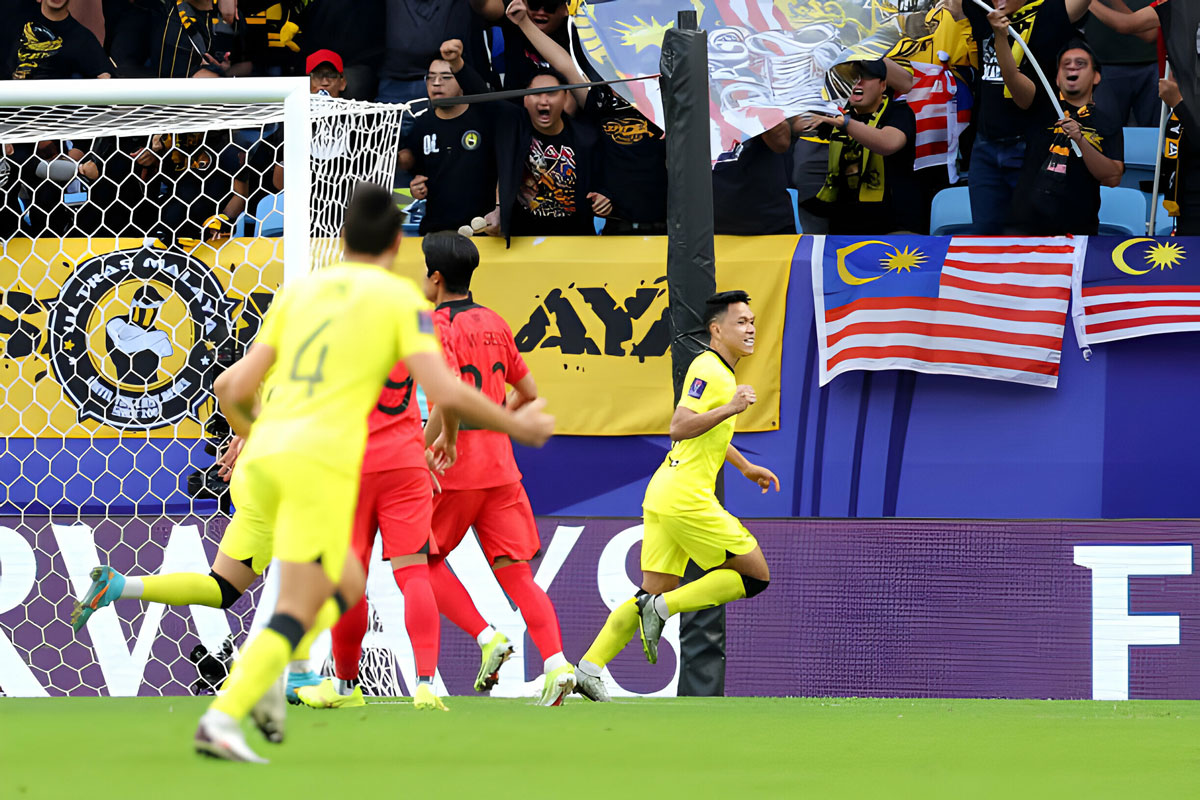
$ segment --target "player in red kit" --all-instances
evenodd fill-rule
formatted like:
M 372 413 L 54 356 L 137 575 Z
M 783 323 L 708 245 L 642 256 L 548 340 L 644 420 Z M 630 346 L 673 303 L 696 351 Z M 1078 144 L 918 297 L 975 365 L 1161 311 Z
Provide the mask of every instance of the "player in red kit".
M 439 437 L 439 413 L 432 415 L 426 438 L 440 437 L 434 450 L 457 450 L 440 481 L 443 491 L 433 499 L 433 530 L 437 554 L 430 557 L 430 575 L 440 612 L 482 644 L 487 640 L 498 642 L 490 664 L 486 646 L 477 689 L 495 677 L 492 672 L 512 651 L 506 637 L 493 633 L 444 561 L 472 525 L 499 584 L 518 607 L 544 663 L 545 678 L 540 705 L 557 706 L 575 686 L 574 667 L 564 659 L 558 619 L 549 597 L 534 581 L 528 562 L 541 550 L 538 533 L 508 436 L 484 430 L 460 430 L 455 438 L 453 421 L 448 421 Z M 510 328 L 497 313 L 472 301 L 469 282 L 480 257 L 471 240 L 453 231 L 426 235 L 422 244 L 427 270 L 424 295 L 435 304 L 434 323 L 446 353 L 464 381 L 471 382 L 490 399 L 513 409 L 537 398 L 536 384 L 517 348 Z
M 395 364 L 375 407 L 368 417 L 369 432 L 350 547 L 366 573 L 377 529 L 382 537 L 382 557 L 388 560 L 405 601 L 405 624 L 413 648 L 418 683 L 414 692 L 414 705 L 419 709 L 447 709 L 432 689 L 440 641 L 440 617 L 429 577 L 428 557 L 435 551 L 431 537 L 433 484 L 430 471 L 435 465 L 428 460 L 414 381 L 402 362 Z M 368 605 L 364 596 L 332 627 L 332 648 L 336 678 L 296 690 L 299 698 L 308 706 L 323 708 L 365 705 L 358 682 L 363 639 L 368 626 Z

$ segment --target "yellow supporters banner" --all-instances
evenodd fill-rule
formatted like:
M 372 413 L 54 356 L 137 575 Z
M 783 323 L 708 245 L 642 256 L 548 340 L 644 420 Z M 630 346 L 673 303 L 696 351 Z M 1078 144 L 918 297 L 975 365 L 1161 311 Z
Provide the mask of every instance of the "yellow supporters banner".
M 0 315 L 0 431 L 5 436 L 36 438 L 103 437 L 197 438 L 212 411 L 211 376 L 216 358 L 251 341 L 282 279 L 281 239 L 226 240 L 219 248 L 203 245 L 189 252 L 149 247 L 140 239 L 11 239 L 0 249 L 0 287 L 4 300 Z
M 472 282 L 474 300 L 497 311 L 508 323 L 556 422 L 561 434 L 610 435 L 666 433 L 673 408 L 670 354 L 671 330 L 667 305 L 666 237 L 599 237 L 513 240 L 512 248 L 506 249 L 503 240 L 476 238 L 482 258 Z M 759 401 L 737 418 L 738 431 L 763 431 L 779 429 L 780 376 L 785 307 L 789 275 L 797 240 L 796 236 L 716 237 L 717 289 L 746 289 L 757 317 L 756 353 L 737 365 L 737 382 L 754 385 Z M 400 250 L 401 273 L 420 281 L 426 275 L 418 241 L 406 241 Z
M 214 363 L 229 359 L 251 342 L 282 279 L 280 239 L 237 239 L 188 251 L 155 249 L 136 239 L 13 239 L 0 250 L 0 392 L 0 433 L 15 437 L 106 437 L 197 438 L 212 411 L 211 376 Z M 666 432 L 671 414 L 670 331 L 665 273 L 666 241 L 660 237 L 517 239 L 509 249 L 498 239 L 476 238 L 482 257 L 473 285 L 476 300 L 495 309 L 508 321 L 563 434 L 616 435 Z M 742 288 L 750 293 L 758 319 L 757 352 L 738 366 L 738 381 L 755 386 L 759 401 L 737 419 L 739 431 L 778 429 L 781 351 L 787 284 L 797 237 L 719 237 L 716 244 L 718 289 Z M 398 270 L 419 280 L 424 276 L 419 240 L 405 240 Z

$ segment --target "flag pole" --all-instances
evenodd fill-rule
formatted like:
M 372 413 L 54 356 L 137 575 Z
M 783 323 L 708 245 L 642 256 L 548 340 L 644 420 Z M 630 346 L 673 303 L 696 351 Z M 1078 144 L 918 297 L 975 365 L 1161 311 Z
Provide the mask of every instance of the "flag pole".
M 1149 216 L 1147 224 L 1147 236 L 1153 236 L 1156 229 L 1157 210 L 1159 205 L 1158 195 L 1161 178 L 1162 162 L 1166 129 L 1170 118 L 1170 110 L 1165 101 L 1162 101 L 1155 159 L 1155 169 Z M 1166 63 L 1164 73 L 1164 79 L 1170 79 L 1171 75 L 1170 63 Z
M 1021 38 L 1010 26 L 1007 31 L 1015 44 L 1019 45 L 1026 55 L 1030 64 L 1040 80 L 1051 101 L 1059 119 L 1065 119 L 1065 113 L 1059 101 L 1057 91 L 1052 88 L 1046 76 L 1037 60 Z M 987 5 L 981 0 L 971 0 L 978 6 L 989 14 L 996 9 Z M 1082 153 L 1078 144 L 1074 140 L 1070 140 L 1071 148 L 1076 155 L 1082 157 Z

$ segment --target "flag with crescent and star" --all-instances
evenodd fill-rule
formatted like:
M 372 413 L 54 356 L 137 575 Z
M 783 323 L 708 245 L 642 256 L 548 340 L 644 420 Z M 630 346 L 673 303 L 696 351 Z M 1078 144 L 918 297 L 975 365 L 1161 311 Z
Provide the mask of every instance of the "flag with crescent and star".
M 1072 287 L 1072 316 L 1078 342 L 1087 356 L 1090 345 L 1136 337 L 1175 332 L 1200 331 L 1200 238 L 1139 238 L 1089 237 L 1083 271 Z
M 906 30 L 921 40 L 937 22 L 924 21 L 935 0 L 823 0 L 817 3 L 794 0 L 571 0 L 570 6 L 580 46 L 591 67 L 605 80 L 658 74 L 662 42 L 666 31 L 675 25 L 679 11 L 696 11 L 700 30 L 707 31 L 712 159 L 796 114 L 812 110 L 835 113 L 836 107 L 825 90 L 827 72 L 844 61 L 879 59 L 908 41 Z M 658 80 L 639 80 L 613 86 L 656 126 L 666 128 Z
M 818 237 L 813 248 L 812 271 L 820 361 L 820 385 L 824 385 L 843 372 L 858 370 L 907 370 L 993 379 L 1056 388 L 1073 275 L 1082 267 L 1082 238 L 1024 238 L 887 236 L 877 239 L 843 236 Z

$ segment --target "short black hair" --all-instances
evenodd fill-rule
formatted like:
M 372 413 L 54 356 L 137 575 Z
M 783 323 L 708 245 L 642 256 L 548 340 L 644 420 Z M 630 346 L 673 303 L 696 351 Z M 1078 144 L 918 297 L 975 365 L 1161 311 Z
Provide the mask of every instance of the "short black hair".
M 569 83 L 563 74 L 551 67 L 543 65 L 536 65 L 525 87 L 529 88 L 537 77 L 544 76 L 549 76 L 554 78 L 559 84 L 564 86 Z
M 380 186 L 366 182 L 359 182 L 355 188 L 346 209 L 343 232 L 346 250 L 371 255 L 381 255 L 390 249 L 402 228 L 403 220 L 402 214 L 392 197 L 392 193 Z
M 423 238 L 422 249 L 427 269 L 427 273 L 430 277 L 436 272 L 441 272 L 447 291 L 456 294 L 469 293 L 471 278 L 480 261 L 478 249 L 470 239 L 455 231 L 441 231 L 428 234 Z
M 705 309 L 703 321 L 705 331 L 708 331 L 711 324 L 725 313 L 730 305 L 740 303 L 750 304 L 750 298 L 747 292 L 740 290 L 730 290 L 714 294 L 705 301 Z
M 1083 50 L 1089 55 L 1094 69 L 1097 73 L 1101 72 L 1101 64 L 1095 52 L 1086 41 L 1081 38 L 1076 37 L 1071 39 L 1058 53 L 1055 62 L 1056 72 L 1061 62 L 1063 55 L 1070 50 L 1077 49 Z

